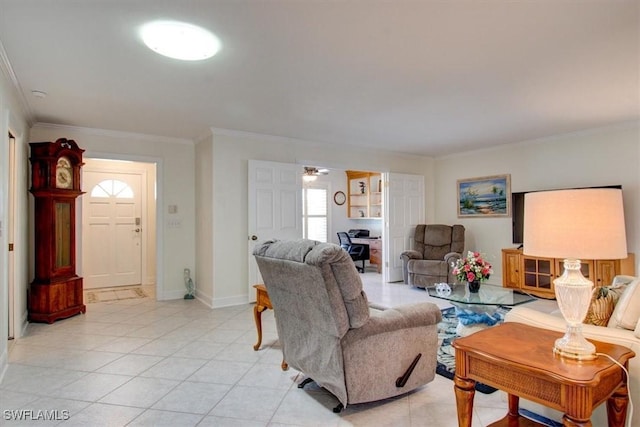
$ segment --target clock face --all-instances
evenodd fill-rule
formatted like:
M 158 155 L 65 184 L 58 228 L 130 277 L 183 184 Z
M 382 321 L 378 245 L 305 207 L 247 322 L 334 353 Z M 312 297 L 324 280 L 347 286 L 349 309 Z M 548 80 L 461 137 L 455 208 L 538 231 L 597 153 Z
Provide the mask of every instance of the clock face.
M 56 167 L 56 188 L 67 189 L 73 188 L 73 177 L 71 164 L 67 158 L 61 157 L 58 161 Z

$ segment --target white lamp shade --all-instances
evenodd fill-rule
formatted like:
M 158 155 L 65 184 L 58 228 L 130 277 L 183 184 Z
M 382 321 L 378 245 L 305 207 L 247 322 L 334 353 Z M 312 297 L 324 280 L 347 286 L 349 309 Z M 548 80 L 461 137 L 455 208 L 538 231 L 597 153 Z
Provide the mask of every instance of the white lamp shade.
M 525 194 L 523 253 L 527 255 L 553 258 L 594 259 L 623 259 L 627 257 L 627 250 L 622 193 L 621 189 L 595 188 L 593 189 L 580 189 L 533 192 Z

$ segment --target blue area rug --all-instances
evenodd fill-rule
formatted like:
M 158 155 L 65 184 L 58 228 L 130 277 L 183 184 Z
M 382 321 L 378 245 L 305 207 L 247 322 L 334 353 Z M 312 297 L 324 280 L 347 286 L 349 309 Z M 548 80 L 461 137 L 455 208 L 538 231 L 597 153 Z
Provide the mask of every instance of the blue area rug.
M 449 379 L 453 379 L 455 374 L 455 349 L 451 346 L 451 342 L 457 337 L 456 330 L 458 323 L 458 319 L 455 312 L 455 307 L 442 309 L 442 321 L 437 325 L 438 335 L 438 339 L 442 342 L 438 350 L 437 357 L 437 364 L 436 373 Z M 496 388 L 480 383 L 476 383 L 476 390 L 483 393 L 488 394 L 495 392 Z

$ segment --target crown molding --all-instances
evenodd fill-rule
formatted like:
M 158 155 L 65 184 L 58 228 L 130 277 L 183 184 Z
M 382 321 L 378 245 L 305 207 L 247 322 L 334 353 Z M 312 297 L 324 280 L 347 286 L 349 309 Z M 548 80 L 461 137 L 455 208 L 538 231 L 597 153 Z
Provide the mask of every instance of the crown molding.
M 278 136 L 245 131 L 221 128 L 211 127 L 210 129 L 213 136 L 217 135 L 234 137 L 258 140 L 267 142 L 286 143 L 294 143 L 317 144 L 322 142 L 305 140 L 297 138 Z
M 203 142 L 211 139 L 213 135 L 212 130 L 212 128 L 207 128 L 202 134 L 194 138 L 194 141 L 196 145 Z
M 587 137 L 593 135 L 603 134 L 612 132 L 637 129 L 640 130 L 640 119 L 633 119 L 605 125 L 597 127 L 566 132 L 535 138 L 520 141 L 516 141 L 502 144 L 473 150 L 469 150 L 436 157 L 439 159 L 447 159 L 467 156 L 471 156 L 478 153 L 497 152 L 507 147 L 526 146 L 544 143 L 555 142 L 583 136 Z
M 104 129 L 83 127 L 65 125 L 41 122 L 39 122 L 32 126 L 37 129 L 44 129 L 67 130 L 89 135 L 113 137 L 123 139 L 133 139 L 139 141 L 160 142 L 164 143 L 188 145 L 194 145 L 194 141 L 189 139 L 163 136 L 137 133 Z
M 34 116 L 16 75 L 12 67 L 7 54 L 1 41 L 0 42 L 0 70 L 7 80 L 11 82 L 17 98 L 26 120 L 29 127 L 33 126 L 35 122 Z
M 271 135 L 230 129 L 210 127 L 211 136 L 215 137 L 217 135 L 242 138 L 265 142 L 280 143 L 284 143 L 305 144 L 318 146 L 319 145 L 326 146 L 328 150 L 332 147 L 341 148 L 348 148 L 354 150 L 365 149 L 371 152 L 387 153 L 396 156 L 409 159 L 415 159 L 419 157 L 427 159 L 433 159 L 433 156 L 420 155 L 404 152 L 396 151 L 392 149 L 373 148 L 371 149 L 358 145 L 325 141 L 315 141 L 304 139 Z M 327 162 L 322 161 L 321 164 L 326 165 Z M 353 164 L 353 160 L 349 164 Z M 335 166 L 339 168 L 342 166 Z

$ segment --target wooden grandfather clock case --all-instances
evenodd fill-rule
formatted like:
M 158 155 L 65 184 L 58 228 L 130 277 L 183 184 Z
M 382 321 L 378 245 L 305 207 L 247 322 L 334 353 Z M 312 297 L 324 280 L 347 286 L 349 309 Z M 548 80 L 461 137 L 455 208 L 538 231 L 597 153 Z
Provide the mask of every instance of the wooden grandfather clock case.
M 28 297 L 28 321 L 41 322 L 51 323 L 87 311 L 83 301 L 83 280 L 76 273 L 76 240 L 75 207 L 77 197 L 81 195 L 80 176 L 83 149 L 79 148 L 75 141 L 62 138 L 54 142 L 29 143 L 31 149 L 32 183 L 30 191 L 34 195 L 35 265 L 35 277 L 29 288 Z

